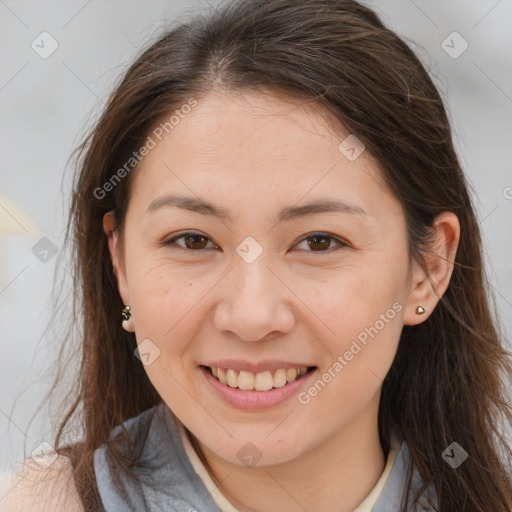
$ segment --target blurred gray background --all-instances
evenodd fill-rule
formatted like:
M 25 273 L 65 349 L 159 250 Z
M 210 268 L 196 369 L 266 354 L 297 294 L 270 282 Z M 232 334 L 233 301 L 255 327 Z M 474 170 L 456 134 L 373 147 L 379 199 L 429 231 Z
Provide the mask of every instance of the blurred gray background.
M 40 413 L 29 427 L 29 421 L 48 388 L 57 345 L 45 328 L 52 315 L 50 298 L 55 266 L 62 263 L 55 256 L 61 248 L 71 169 L 64 173 L 67 160 L 89 120 L 99 112 L 117 77 L 126 69 L 142 45 L 154 38 L 182 12 L 206 7 L 207 3 L 179 0 L 126 1 L 114 0 L 48 1 L 0 0 L 0 404 L 0 472 L 10 469 L 44 441 L 51 443 L 49 421 Z M 375 0 L 363 2 L 379 11 L 385 23 L 407 39 L 434 76 L 450 112 L 458 151 L 468 177 L 476 193 L 476 204 L 485 239 L 489 273 L 508 340 L 512 331 L 512 45 L 512 0 Z

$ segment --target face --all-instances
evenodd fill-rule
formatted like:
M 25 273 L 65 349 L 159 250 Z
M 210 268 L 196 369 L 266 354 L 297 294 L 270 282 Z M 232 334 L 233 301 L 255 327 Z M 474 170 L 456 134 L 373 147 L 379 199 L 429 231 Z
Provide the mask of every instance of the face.
M 286 463 L 346 431 L 363 418 L 374 422 L 381 386 L 396 353 L 411 282 L 404 213 L 400 204 L 384 187 L 378 165 L 365 150 L 359 155 L 339 145 L 350 134 L 328 128 L 325 112 L 276 95 L 215 93 L 205 97 L 151 150 L 133 176 L 132 193 L 125 220 L 122 254 L 114 239 L 111 249 L 116 260 L 119 289 L 124 303 L 131 306 L 136 337 L 149 364 L 144 366 L 150 380 L 167 405 L 208 450 L 234 464 L 242 465 L 241 453 L 251 442 L 262 456 L 262 464 Z M 371 405 L 374 416 L 365 414 Z

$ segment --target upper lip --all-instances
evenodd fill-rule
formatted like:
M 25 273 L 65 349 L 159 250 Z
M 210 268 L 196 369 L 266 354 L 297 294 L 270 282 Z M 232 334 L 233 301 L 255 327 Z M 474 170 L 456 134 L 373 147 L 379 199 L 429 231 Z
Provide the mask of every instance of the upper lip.
M 302 362 L 295 362 L 276 360 L 265 360 L 255 363 L 244 360 L 228 359 L 223 359 L 206 363 L 205 366 L 217 368 L 226 368 L 238 371 L 244 371 L 258 373 L 268 370 L 269 371 L 274 371 L 280 369 L 311 367 L 313 365 Z

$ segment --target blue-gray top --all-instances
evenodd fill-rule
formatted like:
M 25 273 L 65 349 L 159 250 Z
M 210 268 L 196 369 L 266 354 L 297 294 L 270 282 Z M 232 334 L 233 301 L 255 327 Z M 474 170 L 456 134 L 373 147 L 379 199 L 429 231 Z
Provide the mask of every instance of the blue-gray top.
M 115 485 L 113 475 L 107 463 L 107 451 L 105 445 L 97 449 L 94 455 L 94 466 L 98 488 L 105 512 L 149 511 L 170 512 L 219 512 L 220 509 L 195 471 L 185 451 L 173 414 L 166 404 L 162 403 L 125 422 L 124 426 L 128 430 L 131 439 L 135 439 L 147 428 L 147 438 L 142 448 L 141 459 L 145 465 L 139 464 L 131 469 L 140 478 L 141 489 L 123 473 L 119 474 L 124 490 Z M 398 512 L 404 495 L 408 469 L 411 461 L 409 449 L 402 440 L 391 474 L 374 507 L 371 512 Z M 422 485 L 422 479 L 415 467 L 411 484 L 410 495 Z M 127 455 L 131 452 L 125 441 L 119 444 L 122 452 Z M 413 512 L 432 510 L 426 506 L 413 507 L 407 510 Z M 428 495 L 435 500 L 435 489 L 431 486 L 428 490 Z M 122 431 L 118 425 L 112 432 L 112 437 Z

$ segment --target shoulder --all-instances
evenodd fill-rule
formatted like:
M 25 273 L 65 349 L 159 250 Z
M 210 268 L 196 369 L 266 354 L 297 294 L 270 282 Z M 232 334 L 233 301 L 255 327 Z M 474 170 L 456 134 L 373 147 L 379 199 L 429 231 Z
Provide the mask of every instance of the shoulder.
M 22 463 L 18 464 L 6 480 L 0 483 L 0 512 L 19 510 L 38 512 L 54 512 L 58 511 L 75 512 L 85 512 L 74 483 L 72 468 L 68 458 L 54 454 L 46 455 L 37 461 L 33 459 L 28 459 Z

